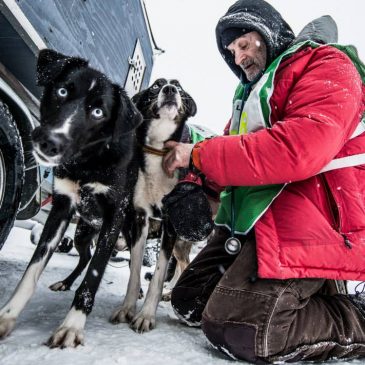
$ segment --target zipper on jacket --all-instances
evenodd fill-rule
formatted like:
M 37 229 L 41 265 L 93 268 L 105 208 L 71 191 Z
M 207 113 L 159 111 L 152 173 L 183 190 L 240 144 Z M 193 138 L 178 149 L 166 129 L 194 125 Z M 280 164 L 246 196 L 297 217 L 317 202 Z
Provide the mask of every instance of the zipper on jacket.
M 320 176 L 323 184 L 326 195 L 328 206 L 332 216 L 333 222 L 334 222 L 336 231 L 342 236 L 344 241 L 344 245 L 349 249 L 352 249 L 352 245 L 351 242 L 347 236 L 343 233 L 341 233 L 340 220 L 340 214 L 338 208 L 336 207 L 335 200 L 331 192 L 327 182 L 325 178 L 321 173 Z
M 345 246 L 350 249 L 352 249 L 352 245 L 350 241 L 346 235 L 341 233 L 342 236 L 344 240 Z
M 330 191 L 328 184 L 326 180 L 322 174 L 320 174 L 320 175 L 326 196 L 327 204 L 332 217 L 332 219 L 334 223 L 334 228 L 339 232 L 340 232 L 339 213 L 337 209 L 335 209 L 335 202 L 331 192 Z

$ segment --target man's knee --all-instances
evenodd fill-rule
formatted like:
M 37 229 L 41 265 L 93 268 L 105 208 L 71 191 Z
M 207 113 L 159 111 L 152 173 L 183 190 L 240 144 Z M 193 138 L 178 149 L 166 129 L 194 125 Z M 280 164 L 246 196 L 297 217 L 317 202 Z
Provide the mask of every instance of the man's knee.
M 202 315 L 201 327 L 205 335 L 212 345 L 230 357 L 255 363 L 267 363 L 260 357 L 262 354 L 262 342 L 263 326 L 266 321 L 273 300 L 268 296 L 246 290 L 240 290 L 224 287 L 217 285 L 208 302 Z
M 256 356 L 256 348 L 255 344 L 257 333 L 255 326 L 247 324 L 227 321 L 223 322 L 219 322 L 212 319 L 203 314 L 202 323 L 202 330 L 212 346 L 234 359 L 238 359 L 248 361 L 252 363 L 263 364 L 268 362 Z

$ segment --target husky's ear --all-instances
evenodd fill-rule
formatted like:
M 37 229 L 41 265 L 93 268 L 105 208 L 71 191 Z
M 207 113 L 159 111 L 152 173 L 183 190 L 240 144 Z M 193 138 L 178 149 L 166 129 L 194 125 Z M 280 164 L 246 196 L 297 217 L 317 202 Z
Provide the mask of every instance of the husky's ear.
M 115 124 L 113 135 L 113 142 L 118 142 L 123 135 L 130 132 L 134 130 L 141 124 L 143 119 L 141 114 L 123 89 L 117 85 L 114 85 L 115 91 L 117 95 L 117 99 L 119 102 Z
M 183 101 L 184 107 L 187 112 L 189 117 L 191 117 L 195 115 L 197 111 L 197 107 L 195 102 L 191 96 L 185 91 L 184 90 Z
M 146 117 L 147 116 L 150 118 L 159 118 L 159 111 L 157 106 L 157 102 L 153 102 L 154 98 L 157 98 L 157 93 L 155 96 L 151 95 L 150 88 L 148 88 L 136 94 L 132 97 L 132 101 L 135 105 L 137 109 L 141 112 L 142 116 Z
M 39 52 L 37 64 L 37 84 L 40 86 L 44 86 L 49 83 L 55 80 L 67 66 L 80 67 L 87 66 L 88 62 L 82 58 L 74 57 L 67 56 L 52 50 L 48 49 L 44 49 Z
M 142 105 L 143 97 L 146 91 L 147 90 L 143 90 L 133 96 L 131 100 L 135 105 L 138 110 L 141 110 L 143 106 Z

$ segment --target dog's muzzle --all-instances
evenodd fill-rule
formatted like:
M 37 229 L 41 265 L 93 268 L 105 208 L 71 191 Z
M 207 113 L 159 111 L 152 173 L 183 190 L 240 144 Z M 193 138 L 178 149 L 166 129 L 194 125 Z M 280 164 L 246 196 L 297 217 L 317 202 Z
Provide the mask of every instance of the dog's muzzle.
M 33 145 L 35 152 L 39 154 L 42 159 L 52 159 L 58 156 L 63 154 L 65 141 L 62 135 L 57 135 L 53 133 L 48 129 L 41 126 L 34 129 L 32 133 L 32 139 Z
M 181 98 L 180 94 L 178 90 L 174 85 L 168 84 L 162 88 L 159 96 L 160 102 L 160 107 L 167 106 L 176 106 L 178 109 L 181 105 Z

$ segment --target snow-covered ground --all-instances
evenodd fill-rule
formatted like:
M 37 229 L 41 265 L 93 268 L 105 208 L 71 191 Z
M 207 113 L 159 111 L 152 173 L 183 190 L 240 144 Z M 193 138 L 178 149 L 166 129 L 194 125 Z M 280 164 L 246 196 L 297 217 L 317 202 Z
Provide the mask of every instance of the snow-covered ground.
M 161 302 L 157 314 L 157 327 L 149 333 L 137 334 L 125 324 L 115 325 L 110 324 L 108 319 L 114 308 L 120 304 L 126 291 L 129 270 L 126 262 L 111 263 L 107 268 L 97 295 L 93 311 L 87 320 L 85 332 L 85 346 L 80 346 L 75 349 L 50 349 L 43 344 L 63 320 L 73 300 L 74 290 L 80 282 L 81 278 L 76 282 L 71 291 L 65 292 L 53 292 L 47 287 L 68 275 L 78 262 L 78 257 L 55 252 L 41 277 L 36 292 L 19 318 L 12 334 L 0 343 L 0 365 L 38 365 L 44 362 L 54 365 L 90 365 L 131 364 L 135 365 L 152 364 L 185 364 L 194 365 L 209 364 L 220 365 L 233 363 L 208 345 L 200 329 L 186 327 L 177 320 L 169 303 Z M 14 227 L 0 254 L 0 307 L 7 301 L 26 267 L 35 247 L 29 240 L 29 230 Z M 143 287 L 145 294 L 149 282 L 143 281 Z M 143 271 L 152 271 L 148 267 Z
M 94 309 L 87 321 L 85 333 L 85 346 L 80 346 L 75 349 L 50 349 L 43 344 L 63 320 L 72 302 L 74 291 L 62 292 L 52 292 L 48 286 L 66 276 L 76 265 L 78 257 L 65 254 L 55 253 L 41 277 L 35 294 L 21 315 L 12 334 L 0 343 L 0 365 L 38 365 L 45 362 L 54 365 L 97 365 L 125 364 L 142 365 L 146 364 L 191 365 L 215 365 L 232 364 L 233 362 L 209 346 L 200 329 L 186 327 L 177 320 L 169 303 L 161 302 L 157 314 L 157 327 L 153 331 L 141 335 L 134 332 L 125 324 L 115 326 L 108 322 L 108 318 L 114 308 L 119 305 L 125 293 L 129 270 L 125 262 L 112 263 L 107 268 L 95 301 Z M 30 243 L 28 230 L 14 227 L 0 254 L 0 307 L 7 301 L 23 272 L 34 250 L 35 246 Z M 334 364 L 363 364 L 364 361 L 356 360 L 351 362 L 330 362 Z M 143 281 L 143 288 L 146 293 L 148 283 Z M 79 279 L 72 289 L 77 287 L 81 279 Z M 145 267 L 143 272 L 151 270 Z

